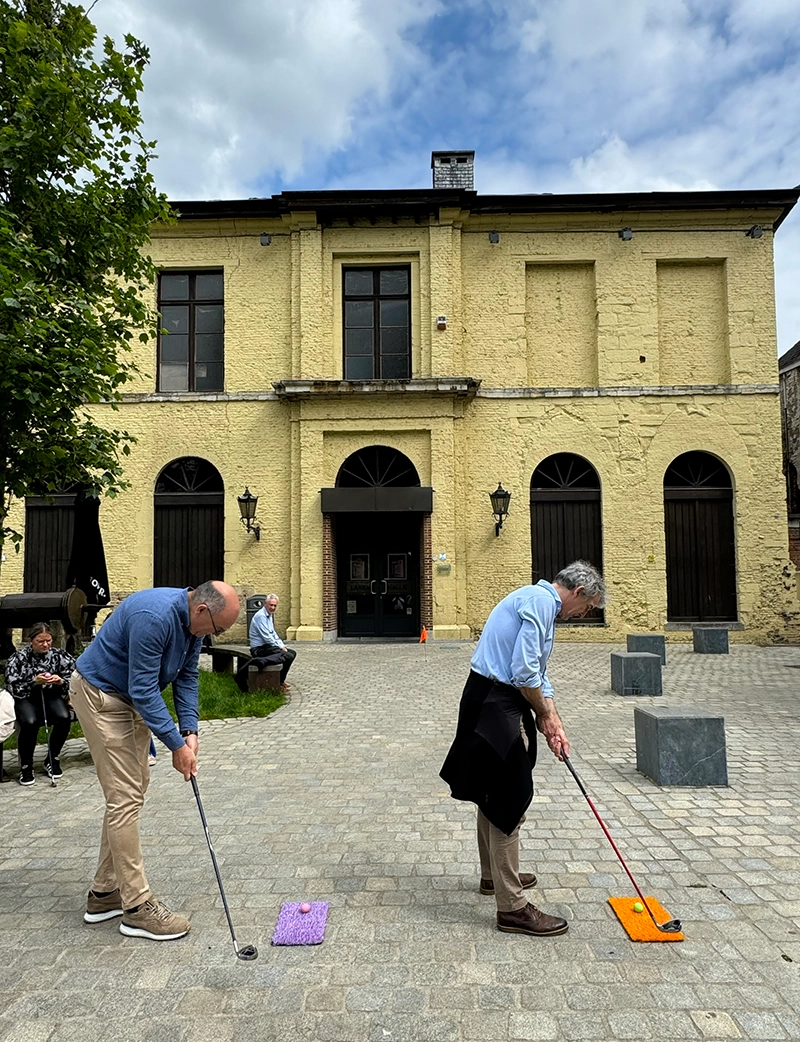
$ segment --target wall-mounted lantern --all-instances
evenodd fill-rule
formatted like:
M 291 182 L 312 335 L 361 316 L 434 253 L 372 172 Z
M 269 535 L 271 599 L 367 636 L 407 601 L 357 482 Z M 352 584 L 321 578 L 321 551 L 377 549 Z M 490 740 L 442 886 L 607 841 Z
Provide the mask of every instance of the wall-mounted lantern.
M 624 227 L 618 230 L 618 235 L 621 240 L 628 242 L 633 239 L 633 230 L 629 227 Z
M 439 315 L 436 320 L 436 328 L 441 331 L 447 330 L 447 317 L 444 315 Z
M 260 540 L 260 533 L 261 529 L 256 516 L 258 497 L 251 494 L 247 486 L 244 493 L 237 498 L 240 511 L 240 520 L 245 527 L 248 533 L 253 533 L 257 541 Z
M 503 523 L 509 512 L 509 505 L 511 496 L 510 492 L 503 489 L 502 485 L 499 481 L 497 489 L 493 492 L 489 493 L 493 514 L 496 520 L 495 530 L 496 536 L 499 536 Z

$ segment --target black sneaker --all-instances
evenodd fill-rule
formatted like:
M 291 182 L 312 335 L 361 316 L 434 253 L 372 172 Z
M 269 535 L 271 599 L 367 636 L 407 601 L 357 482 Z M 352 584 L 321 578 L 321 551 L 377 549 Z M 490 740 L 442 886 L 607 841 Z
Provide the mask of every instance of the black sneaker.
M 62 778 L 63 774 L 58 756 L 53 756 L 52 759 L 48 756 L 44 762 L 44 772 L 51 778 L 56 780 Z
M 19 777 L 19 784 L 25 786 L 33 785 L 35 782 L 33 764 L 22 765 Z

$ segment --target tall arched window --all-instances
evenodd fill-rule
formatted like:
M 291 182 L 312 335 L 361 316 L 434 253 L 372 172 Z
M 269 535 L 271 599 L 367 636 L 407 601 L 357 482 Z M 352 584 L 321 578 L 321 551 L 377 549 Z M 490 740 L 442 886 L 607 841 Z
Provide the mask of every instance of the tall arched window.
M 530 495 L 532 565 L 532 580 L 535 584 L 541 579 L 551 580 L 564 566 L 577 559 L 586 560 L 602 571 L 602 532 L 600 480 L 595 469 L 586 459 L 575 454 L 559 453 L 549 457 L 539 464 L 532 476 Z M 584 620 L 572 620 L 573 623 L 597 623 L 605 617 L 600 609 L 587 614 Z
M 220 474 L 210 462 L 196 457 L 182 457 L 171 462 L 161 471 L 156 482 L 154 498 L 154 586 L 193 587 L 208 579 L 224 579 L 224 485 Z
M 669 465 L 664 478 L 664 514 L 666 549 L 667 599 L 668 620 L 678 622 L 736 621 L 737 616 L 735 544 L 733 509 L 733 490 L 729 472 L 721 461 L 708 453 L 693 450 L 678 457 Z

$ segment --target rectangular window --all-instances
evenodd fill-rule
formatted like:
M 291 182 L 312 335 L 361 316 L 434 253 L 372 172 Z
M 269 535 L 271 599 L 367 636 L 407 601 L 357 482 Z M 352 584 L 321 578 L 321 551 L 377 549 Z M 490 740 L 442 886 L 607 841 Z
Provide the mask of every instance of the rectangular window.
M 159 277 L 158 309 L 161 317 L 158 344 L 158 390 L 166 392 L 192 391 L 215 392 L 224 390 L 224 276 L 221 272 L 162 272 Z
M 343 307 L 344 377 L 348 380 L 387 379 L 408 379 L 411 375 L 410 350 L 411 346 L 410 325 L 410 269 L 407 265 L 375 268 L 343 268 Z

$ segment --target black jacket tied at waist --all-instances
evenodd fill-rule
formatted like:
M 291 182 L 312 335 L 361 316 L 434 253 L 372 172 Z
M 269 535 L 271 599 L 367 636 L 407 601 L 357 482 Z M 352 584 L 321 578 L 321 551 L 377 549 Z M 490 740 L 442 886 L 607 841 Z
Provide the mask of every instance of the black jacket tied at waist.
M 533 770 L 537 753 L 535 719 L 530 705 L 517 688 L 494 681 L 471 670 L 462 694 L 456 735 L 439 775 L 451 786 L 452 798 L 475 802 L 488 820 L 507 835 L 517 827 L 533 797 Z M 522 734 L 521 725 L 528 739 L 527 750 Z

